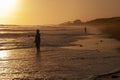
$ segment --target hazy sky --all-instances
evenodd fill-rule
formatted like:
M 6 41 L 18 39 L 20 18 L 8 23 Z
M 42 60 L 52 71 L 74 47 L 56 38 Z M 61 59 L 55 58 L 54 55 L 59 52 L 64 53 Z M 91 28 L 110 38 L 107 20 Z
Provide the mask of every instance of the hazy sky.
M 77 19 L 81 19 L 82 21 L 86 21 L 97 18 L 109 17 L 120 16 L 120 0 L 16 0 L 17 1 L 15 4 L 11 4 L 16 6 L 13 7 L 15 7 L 14 10 L 11 9 L 10 8 L 8 13 L 6 8 L 5 7 L 6 11 L 7 12 L 3 11 L 0 7 L 1 10 L 0 14 L 3 14 L 0 17 L 0 23 L 5 24 L 29 24 L 35 24 L 54 24 L 61 23 L 61 22 L 73 20 Z M 7 1 L 9 0 L 6 0 L 6 4 L 4 3 L 6 6 L 8 5 Z M 15 0 L 11 0 L 14 2 Z M 2 2 L 1 3 L 2 5 Z

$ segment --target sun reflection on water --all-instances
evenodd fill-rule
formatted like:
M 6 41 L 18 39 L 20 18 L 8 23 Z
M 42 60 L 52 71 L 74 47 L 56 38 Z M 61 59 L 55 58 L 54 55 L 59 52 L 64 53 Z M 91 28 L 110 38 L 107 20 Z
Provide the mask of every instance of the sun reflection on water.
M 8 51 L 6 50 L 2 50 L 4 51 L 0 51 L 0 57 L 1 59 L 4 58 L 8 57 Z

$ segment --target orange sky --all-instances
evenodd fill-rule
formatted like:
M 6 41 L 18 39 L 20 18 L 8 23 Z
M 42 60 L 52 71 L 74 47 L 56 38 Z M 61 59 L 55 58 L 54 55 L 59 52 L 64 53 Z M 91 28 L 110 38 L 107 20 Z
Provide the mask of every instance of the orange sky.
M 97 18 L 109 17 L 120 16 L 120 0 L 17 0 L 17 2 L 13 11 L 11 8 L 11 12 L 9 9 L 9 12 L 3 12 L 3 10 L 0 10 L 0 14 L 3 14 L 1 15 L 0 16 L 0 23 L 3 24 L 11 24 L 28 25 L 51 24 L 56 24 L 67 21 L 71 20 L 80 19 L 83 21 L 86 21 Z M 6 5 L 7 7 L 7 3 L 6 1 Z

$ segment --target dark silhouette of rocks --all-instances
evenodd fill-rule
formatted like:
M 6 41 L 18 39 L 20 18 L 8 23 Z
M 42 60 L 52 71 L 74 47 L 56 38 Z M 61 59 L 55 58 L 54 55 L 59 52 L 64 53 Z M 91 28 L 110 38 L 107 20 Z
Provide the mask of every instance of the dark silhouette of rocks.
M 80 44 L 80 47 L 82 47 L 84 46 Z
M 120 78 L 120 76 L 113 75 L 111 78 Z

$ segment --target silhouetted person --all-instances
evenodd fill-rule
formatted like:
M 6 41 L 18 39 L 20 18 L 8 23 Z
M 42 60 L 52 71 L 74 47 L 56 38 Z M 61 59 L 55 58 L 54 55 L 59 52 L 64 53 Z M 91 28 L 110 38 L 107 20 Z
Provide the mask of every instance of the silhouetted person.
M 84 29 L 86 35 L 87 31 L 87 28 L 86 27 Z
M 38 30 L 36 30 L 35 41 L 37 52 L 38 54 L 40 51 L 40 40 L 41 42 L 40 35 L 40 31 Z

